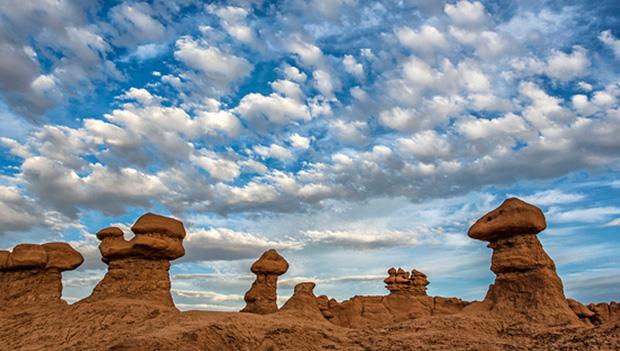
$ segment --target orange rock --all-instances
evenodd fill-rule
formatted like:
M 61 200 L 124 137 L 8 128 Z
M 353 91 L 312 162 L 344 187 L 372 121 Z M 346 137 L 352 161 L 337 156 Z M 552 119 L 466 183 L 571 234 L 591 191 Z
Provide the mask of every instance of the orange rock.
M 108 227 L 99 231 L 96 235 L 99 240 L 102 240 L 106 238 L 117 238 L 122 237 L 124 236 L 123 232 L 120 228 L 116 227 Z
M 280 310 L 280 312 L 294 312 L 296 316 L 303 316 L 307 318 L 319 320 L 325 320 L 318 303 L 317 298 L 314 294 L 313 290 L 315 286 L 315 282 L 303 282 L 295 285 L 293 296 L 284 304 Z
M 173 218 L 163 216 L 151 213 L 146 213 L 139 218 L 131 228 L 132 232 L 138 235 L 142 234 L 157 233 L 180 239 L 185 239 L 186 233 L 182 222 Z
M 275 249 L 270 249 L 262 254 L 260 258 L 251 266 L 251 271 L 257 275 L 256 279 L 253 283 L 251 287 L 246 293 L 244 297 L 246 304 L 242 312 L 246 312 L 262 314 L 273 313 L 277 311 L 277 282 L 278 276 L 285 273 L 288 269 L 288 263 L 283 257 L 279 255 Z
M 82 255 L 68 244 L 59 242 L 55 242 L 53 243 L 48 243 L 41 245 L 47 254 L 47 262 L 46 269 L 57 269 L 61 271 L 72 270 L 76 268 L 82 264 L 84 260 Z
M 19 244 L 13 249 L 11 254 L 9 257 L 9 267 L 15 269 L 20 269 L 43 268 L 47 265 L 47 254 L 45 250 L 42 246 L 35 244 Z
M 502 203 L 499 207 L 480 218 L 475 224 L 470 227 L 468 234 L 471 238 L 488 241 L 494 240 L 502 237 L 511 236 L 517 234 L 537 234 L 546 228 L 546 222 L 543 214 L 540 209 L 521 200 L 516 198 L 509 198 Z

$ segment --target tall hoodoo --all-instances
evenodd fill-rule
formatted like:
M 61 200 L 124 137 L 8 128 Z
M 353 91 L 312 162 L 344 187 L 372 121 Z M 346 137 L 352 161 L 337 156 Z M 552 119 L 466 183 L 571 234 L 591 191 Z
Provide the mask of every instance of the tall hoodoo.
M 246 305 L 242 312 L 246 312 L 262 314 L 274 313 L 278 310 L 276 301 L 277 299 L 277 281 L 278 277 L 286 272 L 289 266 L 287 261 L 274 249 L 270 249 L 262 254 L 260 258 L 251 266 L 251 271 L 256 274 L 256 278 L 251 287 L 246 293 L 244 297 Z
M 65 303 L 61 299 L 62 289 L 61 272 L 77 268 L 83 261 L 82 255 L 66 243 L 55 243 L 38 244 L 19 244 L 11 251 L 0 251 L 0 307 L 7 306 L 20 306 L 36 304 Z
M 490 242 L 488 246 L 493 250 L 491 269 L 496 275 L 496 280 L 490 287 L 482 304 L 484 308 L 511 317 L 519 315 L 531 321 L 545 323 L 551 325 L 564 325 L 578 322 L 576 315 L 570 308 L 564 295 L 562 282 L 556 272 L 554 263 L 544 250 L 536 235 L 546 228 L 545 217 L 540 209 L 517 198 L 511 198 L 504 201 L 501 206 L 482 217 L 469 229 L 468 234 L 471 238 Z
M 115 227 L 105 228 L 98 232 L 97 236 L 101 241 L 99 248 L 102 255 L 102 259 L 108 266 L 108 271 L 102 281 L 98 283 L 90 297 L 84 300 L 85 302 L 114 298 L 127 298 L 170 306 L 174 306 L 170 292 L 170 282 L 169 275 L 170 261 L 183 256 L 185 252 L 182 242 L 186 234 L 183 223 L 175 219 L 151 213 L 147 213 L 139 218 L 131 229 L 135 235 L 129 242 L 124 239 L 122 230 Z

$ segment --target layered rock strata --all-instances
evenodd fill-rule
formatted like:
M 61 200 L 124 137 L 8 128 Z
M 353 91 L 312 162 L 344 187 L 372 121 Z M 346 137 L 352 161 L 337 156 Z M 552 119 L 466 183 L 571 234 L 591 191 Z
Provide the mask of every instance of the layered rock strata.
M 170 282 L 169 275 L 170 261 L 183 256 L 185 252 L 182 242 L 186 234 L 183 223 L 175 219 L 151 213 L 147 213 L 139 218 L 131 229 L 135 236 L 129 241 L 125 240 L 121 229 L 114 227 L 105 228 L 97 233 L 97 238 L 102 241 L 99 247 L 103 260 L 108 266 L 108 271 L 104 277 L 97 285 L 90 296 L 82 301 L 89 302 L 100 300 L 119 298 L 133 299 L 141 301 L 169 306 L 174 306 L 170 292 Z
M 68 244 L 55 242 L 40 245 L 36 244 L 19 244 L 10 251 L 0 251 L 0 307 L 29 305 L 36 304 L 45 305 L 59 303 L 66 303 L 61 299 L 62 289 L 61 272 L 77 268 L 83 261 L 83 256 Z
M 480 218 L 468 231 L 468 235 L 472 238 L 489 242 L 488 246 L 493 250 L 491 268 L 496 275 L 495 281 L 490 287 L 482 303 L 473 305 L 469 309 L 473 311 L 480 309 L 491 311 L 495 314 L 512 319 L 518 317 L 534 322 L 544 323 L 550 325 L 565 325 L 578 323 L 578 319 L 570 307 L 564 295 L 562 282 L 556 272 L 554 263 L 545 251 L 536 235 L 546 228 L 545 217 L 540 209 L 516 198 L 511 198 L 504 201 L 499 207 Z
M 251 271 L 256 274 L 256 278 L 251 287 L 246 293 L 244 297 L 246 305 L 241 312 L 247 312 L 261 314 L 275 313 L 278 309 L 277 304 L 277 283 L 278 277 L 286 272 L 289 266 L 287 261 L 274 249 L 270 249 L 262 254 L 260 258 L 251 266 Z

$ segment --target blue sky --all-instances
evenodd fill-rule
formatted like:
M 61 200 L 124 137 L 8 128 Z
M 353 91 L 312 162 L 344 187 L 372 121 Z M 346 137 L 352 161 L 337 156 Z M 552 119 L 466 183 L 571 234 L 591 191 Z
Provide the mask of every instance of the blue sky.
M 404 1 L 367 2 L 355 0 L 197 2 L 193 1 L 60 1 L 9 2 L 0 11 L 0 247 L 9 248 L 20 242 L 69 241 L 87 257 L 84 266 L 64 275 L 64 297 L 71 302 L 87 295 L 106 270 L 98 255 L 95 232 L 113 223 L 126 231 L 140 214 L 149 211 L 180 217 L 188 228 L 187 255 L 174 264 L 171 272 L 175 302 L 183 309 L 237 310 L 252 280 L 248 265 L 264 250 L 275 246 L 292 264 L 281 280 L 280 297 L 289 296 L 295 283 L 306 280 L 317 281 L 316 292 L 342 299 L 357 294 L 385 294 L 382 281 L 389 266 L 420 269 L 429 275 L 431 294 L 481 300 L 494 275 L 489 271 L 490 249 L 466 237 L 468 225 L 509 196 L 518 196 L 544 209 L 549 225 L 540 238 L 557 265 L 568 295 L 586 302 L 617 299 L 620 292 L 620 206 L 617 201 L 620 190 L 620 4 L 616 1 Z

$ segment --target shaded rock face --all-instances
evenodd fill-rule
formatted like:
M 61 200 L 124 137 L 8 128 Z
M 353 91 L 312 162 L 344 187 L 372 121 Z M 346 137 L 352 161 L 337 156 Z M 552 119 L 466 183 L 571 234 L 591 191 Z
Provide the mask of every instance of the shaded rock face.
M 182 223 L 175 219 L 154 214 L 148 213 L 139 218 L 131 229 L 135 235 L 131 240 L 126 241 L 121 230 L 115 227 L 106 228 L 98 232 L 97 236 L 101 241 L 99 248 L 102 255 L 102 259 L 108 266 L 108 271 L 104 277 L 97 285 L 90 296 L 82 301 L 89 302 L 107 299 L 121 298 L 132 299 L 170 306 L 174 306 L 170 292 L 171 286 L 169 276 L 170 261 L 183 256 L 185 252 L 182 243 L 186 233 Z
M 287 261 L 274 249 L 270 249 L 262 254 L 260 258 L 252 265 L 251 270 L 256 275 L 256 279 L 249 290 L 245 294 L 244 298 L 246 305 L 241 312 L 247 312 L 261 314 L 267 314 L 277 312 L 277 281 L 278 277 L 286 272 L 289 266 Z
M 42 245 L 32 244 L 19 244 L 11 251 L 0 251 L 0 307 L 40 304 L 44 305 L 57 303 L 61 304 L 65 303 L 61 298 L 62 291 L 61 272 L 77 268 L 83 261 L 81 254 L 65 243 L 47 243 Z
M 390 292 L 390 294 L 404 293 L 407 294 L 421 296 L 426 296 L 426 287 L 429 283 L 426 275 L 418 270 L 412 270 L 411 274 L 401 268 L 396 269 L 392 267 L 388 271 L 388 276 L 384 281 L 386 287 Z
M 315 284 L 314 282 L 303 282 L 296 285 L 294 289 L 294 293 L 281 308 L 279 312 L 292 312 L 299 316 L 304 316 L 312 319 L 325 320 L 319 304 L 318 300 L 313 291 Z
M 620 303 L 613 301 L 609 303 L 593 303 L 586 306 L 573 299 L 568 299 L 567 301 L 570 307 L 577 316 L 585 323 L 589 325 L 596 325 L 596 326 L 616 321 L 620 321 Z
M 491 269 L 496 275 L 496 280 L 490 287 L 483 302 L 472 306 L 470 310 L 487 309 L 511 319 L 516 315 L 533 322 L 545 323 L 551 325 L 565 325 L 579 322 L 575 314 L 570 308 L 564 295 L 562 282 L 556 272 L 554 263 L 544 250 L 536 235 L 547 227 L 541 210 L 515 197 L 502 202 L 501 206 L 482 217 L 469 230 L 468 235 L 475 239 L 489 241 L 489 246 L 493 251 Z

